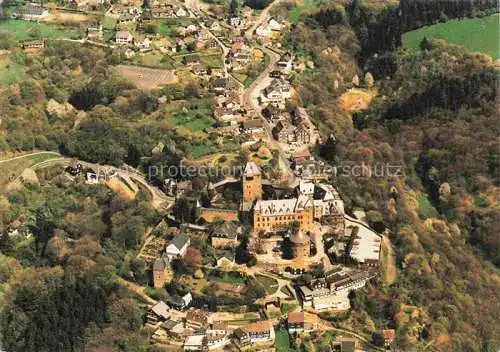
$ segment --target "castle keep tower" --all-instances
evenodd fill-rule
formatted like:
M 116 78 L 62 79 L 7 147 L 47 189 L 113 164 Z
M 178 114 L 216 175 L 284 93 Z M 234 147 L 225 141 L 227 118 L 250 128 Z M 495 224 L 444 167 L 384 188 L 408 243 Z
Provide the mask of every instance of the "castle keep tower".
M 262 198 L 262 177 L 261 172 L 258 166 L 253 162 L 248 162 L 245 168 L 242 179 L 243 197 L 243 202 L 252 202 L 255 200 Z
M 298 229 L 290 236 L 290 241 L 292 242 L 293 254 L 293 258 L 303 259 L 309 257 L 310 253 L 310 239 L 302 230 Z

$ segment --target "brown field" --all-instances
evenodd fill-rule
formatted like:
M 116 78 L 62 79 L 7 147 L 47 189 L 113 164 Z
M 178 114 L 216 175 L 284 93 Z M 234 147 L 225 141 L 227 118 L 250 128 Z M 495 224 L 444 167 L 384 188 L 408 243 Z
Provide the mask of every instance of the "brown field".
M 117 67 L 120 74 L 128 80 L 132 82 L 137 88 L 147 90 L 157 88 L 162 85 L 174 83 L 178 81 L 177 77 L 175 74 L 175 70 L 170 70 L 156 69 L 136 66 L 122 65 L 118 65 Z
M 377 90 L 370 90 L 354 88 L 348 91 L 342 95 L 339 99 L 339 103 L 342 108 L 348 111 L 353 112 L 365 109 L 369 106 L 372 100 L 377 94 Z
M 62 23 L 81 22 L 87 22 L 91 21 L 92 18 L 86 14 L 80 13 L 61 12 L 57 11 L 59 12 L 54 12 L 49 15 L 45 20 L 48 22 Z
M 111 179 L 106 183 L 109 188 L 116 193 L 120 194 L 121 195 L 126 199 L 130 200 L 135 198 L 136 193 L 121 180 L 116 177 Z

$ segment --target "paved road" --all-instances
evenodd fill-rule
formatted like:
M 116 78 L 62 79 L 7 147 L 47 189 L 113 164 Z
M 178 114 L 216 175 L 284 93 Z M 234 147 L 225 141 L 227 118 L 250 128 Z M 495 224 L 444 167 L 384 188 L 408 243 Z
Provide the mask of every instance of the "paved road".
M 31 156 L 38 155 L 46 154 L 49 155 L 60 156 L 60 154 L 56 152 L 46 151 L 39 151 L 41 152 L 36 152 L 25 154 L 7 159 L 1 160 L 0 159 L 0 164 L 3 163 Z M 1 4 L 1 0 L 0 0 L 0 4 Z
M 127 170 L 109 165 L 103 165 L 77 160 L 73 158 L 63 157 L 53 159 L 46 160 L 31 166 L 30 169 L 40 169 L 57 164 L 63 164 L 68 165 L 74 163 L 81 163 L 82 165 L 93 169 L 104 175 L 108 175 L 113 172 L 116 172 L 118 176 L 126 176 L 146 189 L 152 197 L 151 203 L 154 208 L 166 210 L 173 206 L 174 198 L 168 196 L 158 188 L 148 183 L 145 175 L 131 169 Z M 35 155 L 47 154 L 56 156 L 60 156 L 60 153 L 45 151 L 41 151 L 18 156 L 0 161 L 0 164 L 3 163 Z M 19 180 L 19 175 L 15 180 Z

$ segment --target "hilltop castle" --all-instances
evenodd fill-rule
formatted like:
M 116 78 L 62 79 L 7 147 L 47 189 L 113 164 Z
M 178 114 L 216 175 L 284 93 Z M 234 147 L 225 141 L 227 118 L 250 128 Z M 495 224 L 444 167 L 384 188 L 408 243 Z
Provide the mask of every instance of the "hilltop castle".
M 253 162 L 248 162 L 242 175 L 243 203 L 250 203 L 255 202 L 253 209 L 253 225 L 255 230 L 260 231 L 270 231 L 283 230 L 297 224 L 302 231 L 310 230 L 314 220 L 323 220 L 334 226 L 335 230 L 340 232 L 344 232 L 344 207 L 343 202 L 335 189 L 331 185 L 319 183 L 315 184 L 310 181 L 301 180 L 299 185 L 295 190 L 295 197 L 287 199 L 267 200 L 263 200 L 262 174 L 260 168 Z

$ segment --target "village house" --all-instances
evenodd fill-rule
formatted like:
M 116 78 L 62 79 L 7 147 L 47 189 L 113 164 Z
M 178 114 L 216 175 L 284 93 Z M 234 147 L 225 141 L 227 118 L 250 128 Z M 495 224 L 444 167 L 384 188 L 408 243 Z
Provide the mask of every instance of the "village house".
M 12 16 L 17 17 L 26 20 L 37 20 L 41 18 L 45 17 L 49 15 L 49 11 L 45 8 L 36 4 L 32 4 L 30 3 L 19 9 L 19 12 L 15 12 Z
M 237 52 L 233 55 L 230 61 L 231 61 L 231 66 L 235 69 L 240 69 L 247 65 L 249 62 L 251 58 L 250 50 L 245 49 Z
M 189 14 L 185 8 L 181 6 L 177 7 L 179 8 L 174 8 L 174 12 L 176 17 L 187 17 Z
M 217 248 L 234 248 L 239 243 L 237 242 L 238 236 L 238 225 L 232 222 L 223 222 L 216 225 L 210 234 L 211 242 L 212 247 Z
M 192 67 L 191 72 L 196 75 L 196 76 L 201 77 L 207 76 L 207 67 L 201 64 L 194 64 Z
M 300 286 L 298 291 L 302 300 L 303 307 L 310 307 L 318 311 L 327 310 L 335 310 L 342 311 L 350 309 L 350 302 L 347 294 L 335 292 L 329 289 L 325 281 L 324 284 L 316 281 L 307 286 Z
M 200 309 L 195 308 L 191 308 L 187 313 L 186 318 L 186 326 L 195 330 L 198 330 L 203 328 L 207 328 L 211 322 L 210 316 L 211 316 L 210 312 Z
M 248 334 L 249 338 L 251 344 L 266 343 L 270 343 L 274 342 L 275 336 L 274 328 L 271 321 L 259 321 L 257 322 L 251 323 L 241 328 Z
M 101 24 L 99 27 L 88 27 L 87 30 L 87 39 L 92 40 L 97 40 L 102 41 L 103 39 L 103 28 Z
M 238 111 L 232 108 L 223 107 L 221 106 L 217 106 L 219 107 L 215 107 L 213 111 L 213 115 L 217 120 L 225 122 L 229 122 L 235 120 L 239 115 Z
M 250 119 L 243 121 L 242 126 L 243 132 L 247 134 L 255 134 L 260 133 L 264 131 L 264 124 L 261 118 L 257 118 L 255 119 Z
M 184 256 L 190 243 L 190 241 L 189 237 L 185 234 L 182 234 L 175 236 L 169 243 L 166 248 L 166 254 L 169 258 L 170 259 Z
M 148 36 L 141 35 L 134 37 L 134 44 L 137 48 L 142 49 L 149 49 L 152 41 L 151 40 Z
M 309 333 L 319 328 L 319 320 L 317 316 L 313 314 L 302 311 L 303 312 L 289 312 L 287 319 L 288 326 L 288 330 L 290 334 L 299 333 Z
M 123 45 L 130 44 L 132 43 L 134 38 L 133 37 L 131 33 L 127 31 L 117 31 L 115 37 L 115 42 L 118 44 Z
M 181 297 L 177 296 L 173 296 L 169 298 L 168 302 L 170 306 L 176 309 L 181 310 L 182 310 L 188 307 L 192 300 L 192 295 L 189 291 L 188 293 Z
M 308 149 L 304 149 L 306 150 L 301 150 L 294 153 L 290 158 L 292 163 L 291 167 L 296 173 L 300 175 L 307 170 L 315 167 L 316 163 L 314 159 L 311 155 Z
M 244 23 L 244 21 L 241 17 L 235 16 L 234 16 L 229 19 L 229 25 L 233 27 L 238 28 L 243 27 Z
M 248 333 L 249 332 L 247 332 L 241 328 L 237 328 L 233 333 L 233 340 L 236 346 L 241 350 L 249 346 L 251 342 L 250 341 L 250 337 Z
M 276 19 L 272 18 L 271 18 L 268 23 L 270 30 L 275 31 L 281 31 L 282 27 L 281 25 Z
M 198 352 L 203 351 L 204 347 L 204 345 L 205 335 L 191 335 L 193 336 L 188 336 L 185 342 L 183 347 L 184 351 L 191 351 Z
M 278 121 L 276 125 L 273 127 L 272 132 L 274 138 L 280 142 L 285 143 L 290 143 L 294 142 L 295 138 L 295 127 L 287 121 L 283 120 L 284 121 Z
M 235 37 L 232 39 L 231 50 L 234 53 L 247 48 L 247 46 L 245 42 L 245 38 L 243 37 Z
M 124 25 L 135 22 L 136 18 L 137 17 L 129 13 L 124 13 L 119 16 L 117 22 L 120 25 Z
M 209 329 L 206 330 L 205 334 L 205 343 L 208 349 L 210 350 L 223 348 L 230 343 L 229 337 L 228 333 L 227 322 L 223 321 L 218 321 L 212 323 Z
M 192 24 L 191 24 L 186 27 L 186 32 L 190 34 L 192 34 L 198 32 L 198 27 L 196 25 Z
M 222 77 L 216 77 L 210 81 L 210 89 L 213 93 L 218 94 L 224 94 L 228 88 L 229 86 L 229 82 L 228 78 Z
M 216 32 L 220 31 L 221 29 L 220 23 L 216 20 L 209 18 L 207 18 L 205 22 L 205 26 L 211 31 Z
M 254 47 L 252 50 L 252 56 L 254 61 L 261 61 L 264 57 L 264 51 L 263 53 L 262 49 Z
M 205 47 L 208 49 L 214 49 L 219 47 L 219 46 L 218 42 L 214 39 L 210 39 L 205 42 Z
M 165 284 L 171 280 L 173 276 L 173 272 L 170 266 L 170 264 L 167 258 L 157 258 L 153 264 L 153 287 L 158 288 L 162 288 Z
M 291 86 L 289 82 L 281 78 L 277 78 L 272 80 L 269 86 L 265 88 L 259 98 L 261 104 L 267 103 L 273 105 L 280 106 L 284 106 L 285 100 L 291 97 Z
M 386 329 L 382 330 L 382 336 L 384 339 L 384 344 L 386 348 L 390 348 L 390 346 L 394 341 L 396 338 L 396 331 L 393 329 Z
M 336 340 L 332 342 L 332 352 L 353 352 L 357 351 L 357 340 L 354 338 L 352 338 L 341 337 Z
M 23 50 L 34 50 L 43 49 L 45 45 L 45 44 L 44 40 L 26 40 L 21 43 L 21 46 Z
M 170 312 L 169 314 L 170 309 L 166 303 L 162 301 L 159 301 L 158 303 L 153 306 L 148 310 L 147 317 L 147 322 L 152 325 L 156 325 L 157 323 L 167 321 L 170 316 Z
M 271 30 L 269 26 L 265 24 L 262 24 L 256 28 L 255 32 L 258 37 L 269 37 L 270 33 L 271 35 Z
M 291 53 L 287 52 L 286 53 L 282 55 L 279 59 L 276 64 L 278 68 L 285 72 L 290 72 L 292 68 L 293 57 Z
M 316 310 L 347 310 L 351 306 L 348 297 L 350 292 L 361 288 L 365 286 L 366 282 L 376 274 L 365 271 L 346 271 L 339 267 L 334 268 L 326 271 L 324 277 L 312 280 L 310 284 L 306 286 L 300 286 L 298 291 L 302 299 L 304 307 L 311 307 Z
M 234 264 L 235 264 L 235 254 L 233 249 L 218 249 L 220 250 L 216 250 L 216 267 L 217 267 L 221 268 L 230 266 Z
M 298 143 L 303 145 L 308 144 L 311 142 L 311 133 L 309 128 L 307 124 L 303 123 L 299 124 L 295 129 L 294 134 L 294 141 Z

